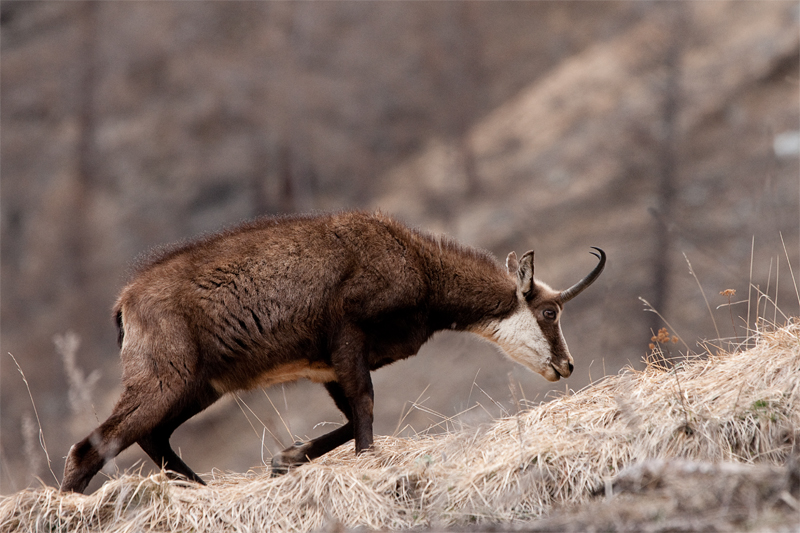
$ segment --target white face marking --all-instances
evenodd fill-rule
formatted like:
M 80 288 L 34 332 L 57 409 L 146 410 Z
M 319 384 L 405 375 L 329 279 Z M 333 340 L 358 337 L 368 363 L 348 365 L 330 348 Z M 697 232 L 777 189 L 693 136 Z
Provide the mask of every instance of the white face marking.
M 528 308 L 524 304 L 520 304 L 517 310 L 505 319 L 489 321 L 482 326 L 471 331 L 500 346 L 507 356 L 513 360 L 540 374 L 549 381 L 557 381 L 560 377 L 552 366 L 552 359 L 550 345 L 543 333 L 536 319 Z

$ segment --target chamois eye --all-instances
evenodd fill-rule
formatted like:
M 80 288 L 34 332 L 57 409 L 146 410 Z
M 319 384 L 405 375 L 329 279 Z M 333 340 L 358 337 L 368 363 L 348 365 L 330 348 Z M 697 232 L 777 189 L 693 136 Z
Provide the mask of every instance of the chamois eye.
M 554 309 L 544 309 L 543 314 L 544 318 L 551 321 L 555 320 L 557 315 Z

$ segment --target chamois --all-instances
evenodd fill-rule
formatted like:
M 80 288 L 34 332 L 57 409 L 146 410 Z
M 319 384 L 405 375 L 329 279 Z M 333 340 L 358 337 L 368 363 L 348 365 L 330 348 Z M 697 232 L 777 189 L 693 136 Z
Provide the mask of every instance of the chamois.
M 143 264 L 119 294 L 114 310 L 121 353 L 123 391 L 109 418 L 68 452 L 61 490 L 82 492 L 103 465 L 135 442 L 167 473 L 203 484 L 203 480 L 184 463 L 170 447 L 169 438 L 177 427 L 227 393 L 306 378 L 323 384 L 348 421 L 342 427 L 305 443 L 297 443 L 273 457 L 272 469 L 275 476 L 322 455 L 354 438 L 356 454 L 373 445 L 373 389 L 369 371 L 414 355 L 437 330 L 471 331 L 497 344 L 511 358 L 553 382 L 572 373 L 574 363 L 561 332 L 559 320 L 563 305 L 593 283 L 605 266 L 605 253 L 596 247 L 599 264 L 572 288 L 558 292 L 534 278 L 534 252 L 526 252 L 519 261 L 511 251 L 503 268 L 488 254 L 409 228 L 380 213 L 346 212 L 335 214 L 259 219 L 161 253 Z

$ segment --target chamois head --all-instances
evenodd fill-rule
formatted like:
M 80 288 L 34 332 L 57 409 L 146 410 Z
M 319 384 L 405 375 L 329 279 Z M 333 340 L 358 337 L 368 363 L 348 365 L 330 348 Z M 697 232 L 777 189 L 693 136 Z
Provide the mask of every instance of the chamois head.
M 598 253 L 591 252 L 599 259 L 599 263 L 587 276 L 571 287 L 562 291 L 556 291 L 546 284 L 534 278 L 534 251 L 527 251 L 519 261 L 514 251 L 508 255 L 506 265 L 509 275 L 516 279 L 518 304 L 515 311 L 502 319 L 493 321 L 480 333 L 498 344 L 509 357 L 541 375 L 550 381 L 557 381 L 562 377 L 568 377 L 573 372 L 574 362 L 561 332 L 560 317 L 564 304 L 579 294 L 596 280 L 604 268 L 606 257 L 605 253 L 598 248 L 594 248 Z

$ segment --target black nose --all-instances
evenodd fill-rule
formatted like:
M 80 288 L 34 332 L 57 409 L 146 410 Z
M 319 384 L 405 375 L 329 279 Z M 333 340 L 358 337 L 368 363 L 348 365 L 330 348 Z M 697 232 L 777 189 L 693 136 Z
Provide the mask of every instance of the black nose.
M 574 369 L 574 365 L 572 363 L 568 363 L 568 366 L 570 374 L 572 373 Z

